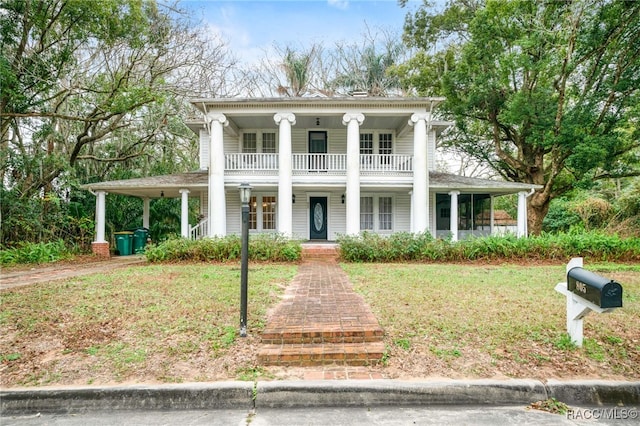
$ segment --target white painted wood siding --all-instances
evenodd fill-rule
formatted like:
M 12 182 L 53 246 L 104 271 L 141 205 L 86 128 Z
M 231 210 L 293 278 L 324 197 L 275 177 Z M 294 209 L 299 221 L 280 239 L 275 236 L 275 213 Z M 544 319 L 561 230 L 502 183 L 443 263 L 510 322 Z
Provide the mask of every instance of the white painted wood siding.
M 199 160 L 200 158 L 199 164 L 200 170 L 204 170 L 208 169 L 209 165 L 209 152 L 210 140 L 208 131 L 205 129 L 200 129 L 199 134 Z

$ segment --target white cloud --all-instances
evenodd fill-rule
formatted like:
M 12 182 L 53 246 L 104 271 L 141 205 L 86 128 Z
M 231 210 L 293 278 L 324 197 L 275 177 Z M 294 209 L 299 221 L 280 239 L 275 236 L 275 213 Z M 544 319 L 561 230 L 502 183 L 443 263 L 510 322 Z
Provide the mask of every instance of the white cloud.
M 327 2 L 329 6 L 334 7 L 338 9 L 345 10 L 347 9 L 349 5 L 349 1 L 347 0 L 328 0 Z

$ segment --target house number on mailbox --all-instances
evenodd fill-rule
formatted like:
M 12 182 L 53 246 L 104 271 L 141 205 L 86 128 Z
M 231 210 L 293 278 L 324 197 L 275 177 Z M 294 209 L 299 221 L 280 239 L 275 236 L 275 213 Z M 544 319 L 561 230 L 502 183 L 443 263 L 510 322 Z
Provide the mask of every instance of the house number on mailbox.
M 576 290 L 577 290 L 583 293 L 587 293 L 587 291 L 586 284 L 578 281 L 577 283 L 576 281 Z

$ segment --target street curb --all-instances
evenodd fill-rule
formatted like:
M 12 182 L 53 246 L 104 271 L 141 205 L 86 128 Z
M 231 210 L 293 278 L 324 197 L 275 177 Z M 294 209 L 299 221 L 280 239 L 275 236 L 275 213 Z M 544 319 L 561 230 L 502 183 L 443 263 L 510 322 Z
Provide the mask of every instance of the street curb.
M 598 405 L 609 404 L 615 404 L 632 405 L 640 406 L 640 381 L 630 382 L 591 380 L 561 381 L 549 379 L 546 385 L 549 398 L 553 398 L 568 404 Z
M 103 387 L 67 387 L 39 389 L 0 390 L 0 415 L 6 415 L 34 413 L 64 413 L 68 414 L 88 411 L 121 410 L 186 410 L 239 408 L 246 407 L 249 411 L 253 406 L 253 398 L 254 384 L 249 382 L 217 382 L 213 383 L 198 383 L 152 386 L 137 385 L 133 386 Z
M 592 381 L 567 381 L 549 380 L 546 384 L 537 380 L 449 380 L 427 381 L 399 381 L 383 379 L 377 380 L 293 381 L 241 382 L 219 382 L 176 384 L 152 386 L 139 385 L 106 387 L 61 387 L 6 389 L 0 390 L 0 416 L 36 413 L 64 413 L 69 414 L 90 411 L 125 410 L 193 410 L 283 408 L 371 406 L 472 405 L 527 405 L 533 402 L 554 398 L 569 405 L 604 405 L 609 404 L 640 405 L 640 382 Z
M 509 380 L 505 381 L 493 380 L 458 381 L 454 380 L 405 382 L 381 379 L 377 380 L 340 381 L 258 382 L 256 404 L 256 408 L 289 408 L 300 407 L 347 406 L 406 405 L 454 405 L 489 404 L 497 405 L 524 404 L 546 399 L 545 387 L 541 382 L 532 380 Z

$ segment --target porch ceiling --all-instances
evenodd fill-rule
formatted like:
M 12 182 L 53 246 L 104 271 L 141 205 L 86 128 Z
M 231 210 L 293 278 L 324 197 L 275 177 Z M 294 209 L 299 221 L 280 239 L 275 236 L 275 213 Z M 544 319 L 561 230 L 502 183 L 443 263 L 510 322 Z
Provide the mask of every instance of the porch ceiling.
M 82 185 L 81 188 L 90 191 L 105 191 L 109 193 L 132 196 L 143 198 L 161 198 L 162 194 L 169 198 L 176 198 L 180 197 L 179 189 L 187 189 L 191 192 L 190 197 L 201 191 L 206 191 L 208 184 L 208 171 L 196 171 L 185 173 L 151 177 L 93 183 Z M 497 195 L 505 195 L 540 188 L 542 186 L 527 184 L 466 177 L 437 172 L 430 172 L 430 190 L 444 193 L 455 190 L 465 193 L 485 193 Z M 384 185 L 371 185 L 367 187 L 384 189 Z M 308 185 L 308 189 L 319 190 L 317 185 Z M 305 190 L 304 185 L 294 187 L 297 190 Z

